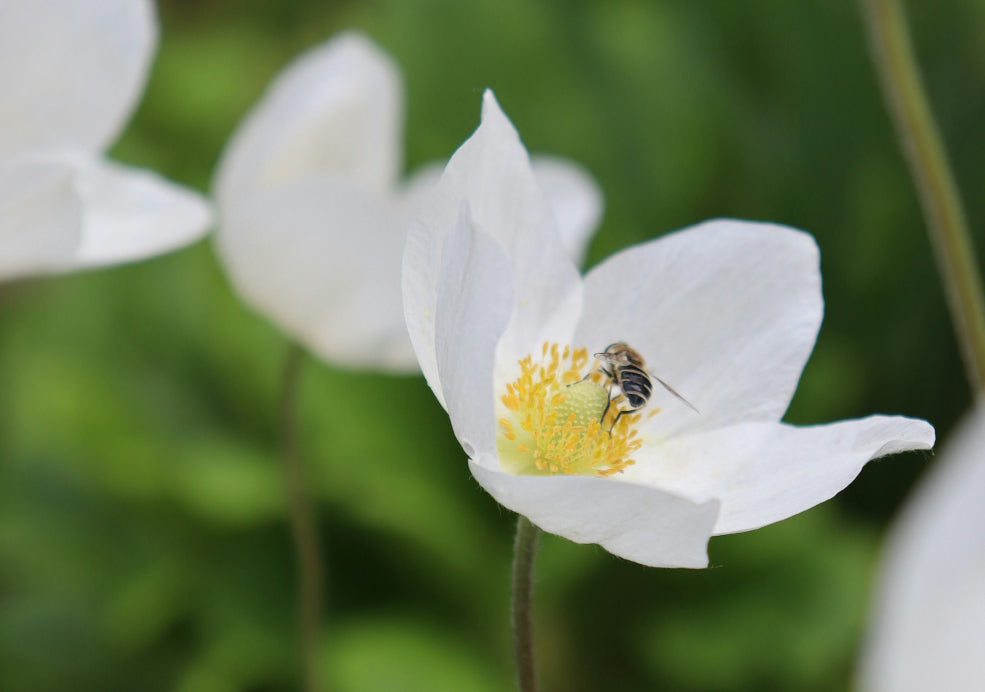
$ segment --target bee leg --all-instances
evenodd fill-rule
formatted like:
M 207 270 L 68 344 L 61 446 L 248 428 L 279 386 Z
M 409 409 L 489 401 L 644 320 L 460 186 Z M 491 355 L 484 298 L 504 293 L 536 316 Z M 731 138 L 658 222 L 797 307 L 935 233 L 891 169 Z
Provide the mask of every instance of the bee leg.
M 601 415 L 599 420 L 600 424 L 604 424 L 604 420 L 614 400 L 612 396 L 612 392 L 614 383 L 610 382 L 609 386 L 607 388 L 607 402 L 605 407 Z M 610 435 L 611 433 L 611 426 L 610 428 Z M 618 396 L 614 398 L 620 398 Z
M 605 367 L 601 366 L 600 367 L 590 370 L 584 377 L 577 381 L 567 385 L 567 386 L 571 386 L 585 381 L 591 378 L 592 375 L 596 372 L 601 372 L 611 379 L 614 377 Z
M 605 417 L 614 400 L 611 394 L 612 389 L 612 385 L 610 385 L 608 393 L 608 401 L 600 419 L 600 424 L 604 423 Z M 621 416 L 626 411 L 619 411 L 613 423 L 608 430 L 610 437 L 613 428 Z M 621 394 L 614 398 L 618 399 L 622 397 Z
M 608 393 L 607 403 L 601 415 L 599 423 L 604 423 L 605 417 L 612 403 L 611 386 Z
M 622 415 L 630 411 L 626 410 L 621 410 L 623 411 L 619 411 L 615 418 L 615 419 L 610 427 L 609 432 L 610 436 L 613 429 L 618 422 Z

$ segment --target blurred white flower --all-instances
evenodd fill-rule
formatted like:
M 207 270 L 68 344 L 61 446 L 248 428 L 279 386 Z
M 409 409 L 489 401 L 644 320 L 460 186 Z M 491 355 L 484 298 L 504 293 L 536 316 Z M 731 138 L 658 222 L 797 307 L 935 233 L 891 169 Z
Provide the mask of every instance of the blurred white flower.
M 965 418 L 950 438 L 929 473 L 904 508 L 890 534 L 882 561 L 867 647 L 862 658 L 860 689 L 866 692 L 924 692 L 928 690 L 946 690 L 950 692 L 977 692 L 985 687 L 985 658 L 982 654 L 982 643 L 985 639 L 985 453 L 985 407 L 980 406 Z
M 152 173 L 107 161 L 102 155 L 126 124 L 142 91 L 155 48 L 157 27 L 151 0 L 6 0 L 0 3 L 0 280 L 131 261 L 171 250 L 201 237 L 211 223 L 211 212 L 203 198 Z
M 402 160 L 403 90 L 399 72 L 389 57 L 361 34 L 345 33 L 308 51 L 282 71 L 227 144 L 214 183 L 219 210 L 218 251 L 236 289 L 249 304 L 326 360 L 341 365 L 407 373 L 419 371 L 406 331 L 400 292 L 400 267 L 406 231 L 421 197 L 435 185 L 442 166 L 426 166 L 401 181 Z M 579 168 L 560 159 L 546 158 L 535 164 L 539 182 L 551 197 L 570 252 L 579 260 L 600 218 L 602 198 L 592 179 Z
M 815 341 L 822 317 L 818 248 L 809 234 L 777 225 L 726 220 L 711 221 L 623 251 L 581 276 L 565 252 L 548 205 L 535 181 L 522 143 L 490 91 L 485 94 L 481 127 L 452 157 L 442 178 L 408 235 L 402 287 L 408 328 L 425 377 L 448 414 L 477 481 L 502 504 L 546 530 L 581 543 L 598 543 L 614 554 L 651 566 L 706 567 L 709 536 L 744 531 L 784 519 L 832 497 L 854 479 L 867 461 L 885 454 L 932 447 L 935 432 L 927 422 L 900 417 L 877 416 L 820 426 L 796 427 L 780 422 Z M 657 386 L 647 408 L 624 416 L 608 435 L 611 415 L 599 426 L 608 394 L 591 379 L 569 387 L 589 371 L 589 354 L 618 341 L 627 342 L 642 354 L 654 371 L 701 409 L 699 415 Z

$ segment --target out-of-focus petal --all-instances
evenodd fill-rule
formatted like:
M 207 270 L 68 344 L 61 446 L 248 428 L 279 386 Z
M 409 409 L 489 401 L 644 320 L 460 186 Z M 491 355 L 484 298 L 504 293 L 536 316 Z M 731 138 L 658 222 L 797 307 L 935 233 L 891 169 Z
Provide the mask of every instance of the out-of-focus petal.
M 143 259 L 182 247 L 201 238 L 212 225 L 212 210 L 204 197 L 188 188 L 173 183 L 151 171 L 94 159 L 73 159 L 75 170 L 74 186 L 83 204 L 82 238 L 75 264 L 79 267 L 91 267 Z
M 496 346 L 511 314 L 511 272 L 508 258 L 496 242 L 475 228 L 465 202 L 460 217 L 446 244 L 441 275 L 438 287 L 436 311 L 436 355 L 442 395 L 457 437 L 469 456 L 494 453 L 496 432 L 494 410 L 493 370 Z
M 101 152 L 118 136 L 140 97 L 156 45 L 157 27 L 152 0 L 8 0 L 0 4 L 0 154 L 9 155 L 65 149 Z
M 53 163 L 11 162 L 0 159 L 0 281 L 61 269 L 71 264 L 77 252 L 80 240 L 82 220 L 81 204 L 73 184 L 74 172 L 70 166 Z
M 646 444 L 634 456 L 638 461 L 623 472 L 623 480 L 659 487 L 698 501 L 714 498 L 721 500 L 721 511 L 714 531 L 716 535 L 751 530 L 785 519 L 831 498 L 849 484 L 868 461 L 883 456 L 910 450 L 931 449 L 935 438 L 933 427 L 924 421 L 902 417 L 872 416 L 866 418 L 816 426 L 798 427 L 780 423 L 750 422 L 669 440 L 659 445 Z
M 982 643 L 985 639 L 985 472 L 985 408 L 980 407 L 966 417 L 904 509 L 889 538 L 883 558 L 872 625 L 862 660 L 860 690 L 867 692 L 922 692 L 926 690 L 946 690 L 950 692 L 978 692 L 985 682 L 985 658 L 982 654 Z
M 546 195 L 552 207 L 564 247 L 574 263 L 581 266 L 584 262 L 590 240 L 598 228 L 602 215 L 604 202 L 602 193 L 592 176 L 581 166 L 562 158 L 544 155 L 533 155 L 531 161 L 534 177 Z
M 217 237 L 217 249 L 241 297 L 288 333 L 332 363 L 397 372 L 417 372 L 403 321 L 400 284 L 403 220 L 388 195 L 338 180 L 310 178 L 258 194 L 225 211 Z
M 424 375 L 436 392 L 437 368 L 434 347 L 434 313 L 440 269 L 447 236 L 454 225 L 463 201 L 468 201 L 477 228 L 491 236 L 508 254 L 514 274 L 512 319 L 499 345 L 500 361 L 513 362 L 545 339 L 568 343 L 580 308 L 580 280 L 576 268 L 564 252 L 553 214 L 530 169 L 529 158 L 513 126 L 500 109 L 491 91 L 485 92 L 481 125 L 452 157 L 434 193 L 410 228 L 404 259 L 403 284 L 404 305 L 410 335 Z
M 398 185 L 394 193 L 397 203 L 406 222 L 402 230 L 405 234 L 411 222 L 415 219 L 435 190 L 443 172 L 445 164 L 438 162 L 431 162 L 418 167 L 413 172 L 405 181 Z
M 372 189 L 382 190 L 394 184 L 401 165 L 403 98 L 400 76 L 394 63 L 368 39 L 358 33 L 345 33 L 310 50 L 292 63 L 279 75 L 230 140 L 220 161 L 216 183 L 217 196 L 221 206 L 237 205 L 257 189 L 269 188 L 299 180 L 307 176 L 336 177 L 352 182 L 360 182 Z
M 740 421 L 778 421 L 785 412 L 816 339 L 823 313 L 817 245 L 809 234 L 779 225 L 716 219 L 622 251 L 596 266 L 585 278 L 584 311 L 575 342 L 601 352 L 611 342 L 625 341 L 642 353 L 650 370 L 677 390 L 701 412 L 699 416 L 655 386 L 654 402 L 664 408 L 652 421 L 664 438 L 699 429 L 711 429 Z
M 579 543 L 597 543 L 613 554 L 647 566 L 701 568 L 707 566 L 707 544 L 716 521 L 719 503 L 715 501 L 695 503 L 664 491 L 600 477 L 568 475 L 554 476 L 523 476 L 495 470 L 496 458 L 470 462 L 470 469 L 480 485 L 502 505 L 527 517 L 541 529 Z

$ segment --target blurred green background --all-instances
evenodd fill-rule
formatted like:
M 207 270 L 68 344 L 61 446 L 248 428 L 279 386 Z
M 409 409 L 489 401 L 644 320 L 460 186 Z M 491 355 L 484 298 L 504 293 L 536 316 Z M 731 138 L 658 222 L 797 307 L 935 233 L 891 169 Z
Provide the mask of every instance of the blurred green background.
M 206 190 L 224 140 L 276 72 L 300 51 L 349 26 L 363 29 L 395 57 L 407 77 L 407 167 L 448 156 L 478 124 L 481 89 L 491 85 L 530 149 L 573 157 L 595 173 L 607 197 L 605 220 L 591 247 L 589 265 L 626 246 L 716 215 L 772 220 L 812 231 L 822 249 L 826 320 L 787 420 L 809 424 L 885 411 L 930 419 L 943 439 L 969 401 L 921 215 L 870 66 L 858 8 L 853 2 L 582 0 L 435 0 L 355 2 L 228 0 L 169 0 L 160 4 L 161 48 L 142 105 L 113 154 Z M 0 296 L 0 687 L 4 690 L 177 690 L 184 692 L 291 690 L 299 686 L 294 564 L 277 458 L 276 405 L 285 338 L 236 300 L 207 242 L 163 258 L 125 267 L 4 286 Z M 316 504 L 328 570 L 322 673 L 334 691 L 506 690 L 512 686 L 508 600 L 513 518 L 472 481 L 447 419 L 421 379 L 358 374 L 308 359 L 302 372 L 300 441 Z M 767 529 L 711 541 L 711 570 L 651 570 L 548 535 L 537 558 L 536 633 L 544 690 L 844 690 L 849 686 L 881 539 L 903 497 L 934 457 L 915 453 L 874 463 L 836 500 Z M 974 226 L 984 220 L 985 4 L 976 0 L 910 6 L 917 48 Z

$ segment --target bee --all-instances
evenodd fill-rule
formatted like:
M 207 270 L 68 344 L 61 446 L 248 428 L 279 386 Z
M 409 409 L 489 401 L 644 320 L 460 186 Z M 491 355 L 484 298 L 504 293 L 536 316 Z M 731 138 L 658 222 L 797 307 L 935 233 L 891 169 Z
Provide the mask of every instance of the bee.
M 696 413 L 699 411 L 686 399 L 667 383 L 649 371 L 640 353 L 624 342 L 617 342 L 608 346 L 603 352 L 595 353 L 594 357 L 600 361 L 597 371 L 603 373 L 609 380 L 609 400 L 602 415 L 603 421 L 613 401 L 612 386 L 618 387 L 622 394 L 628 407 L 620 409 L 612 425 L 613 428 L 623 414 L 635 412 L 646 406 L 652 394 L 654 380 Z

